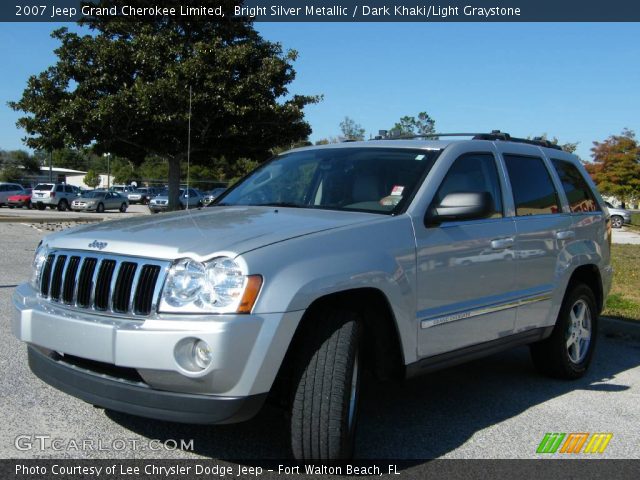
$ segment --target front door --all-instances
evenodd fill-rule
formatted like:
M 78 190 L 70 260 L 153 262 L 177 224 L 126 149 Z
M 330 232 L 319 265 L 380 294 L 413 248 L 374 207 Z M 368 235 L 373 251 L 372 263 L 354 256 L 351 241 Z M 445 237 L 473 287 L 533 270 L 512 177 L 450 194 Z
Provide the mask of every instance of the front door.
M 513 218 L 504 216 L 502 192 L 505 184 L 501 183 L 495 156 L 492 152 L 464 153 L 454 161 L 435 194 L 432 205 L 436 205 L 449 193 L 486 192 L 491 194 L 494 204 L 492 214 L 482 218 L 446 222 L 434 227 L 428 227 L 423 224 L 416 224 L 417 256 L 418 357 L 427 357 L 491 340 L 513 333 L 516 309 L 512 307 L 511 293 L 515 279 L 515 262 L 514 245 L 516 232 Z

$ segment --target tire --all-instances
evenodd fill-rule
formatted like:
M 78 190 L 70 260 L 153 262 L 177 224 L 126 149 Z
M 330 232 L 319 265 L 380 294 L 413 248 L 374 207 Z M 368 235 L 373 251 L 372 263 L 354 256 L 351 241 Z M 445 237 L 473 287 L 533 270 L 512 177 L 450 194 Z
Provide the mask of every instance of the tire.
M 611 224 L 613 228 L 620 228 L 624 225 L 624 221 L 622 217 L 618 215 L 613 215 L 611 218 Z
M 536 368 L 542 373 L 552 377 L 571 380 L 580 378 L 585 374 L 591 361 L 596 344 L 598 320 L 599 316 L 593 291 L 585 284 L 580 283 L 574 285 L 567 291 L 551 336 L 544 340 L 531 345 L 530 349 L 533 362 Z
M 57 208 L 59 211 L 65 211 L 69 209 L 69 205 L 66 199 L 63 199 L 58 203 Z
M 119 210 L 121 213 L 125 213 L 127 209 L 127 205 L 126 203 L 122 203 L 119 209 Z
M 362 326 L 357 316 L 352 312 L 340 310 L 323 310 L 310 319 L 309 330 L 301 341 L 299 353 L 295 364 L 297 368 L 293 378 L 293 395 L 290 426 L 292 453 L 297 460 L 310 460 L 314 459 L 331 460 L 349 459 L 353 455 L 358 406 L 360 383 L 362 372 L 361 350 Z
M 104 213 L 104 205 L 103 203 L 99 203 L 96 207 L 96 213 Z
M 40 203 L 37 204 L 37 209 L 41 211 L 46 209 L 46 206 L 44 204 Z

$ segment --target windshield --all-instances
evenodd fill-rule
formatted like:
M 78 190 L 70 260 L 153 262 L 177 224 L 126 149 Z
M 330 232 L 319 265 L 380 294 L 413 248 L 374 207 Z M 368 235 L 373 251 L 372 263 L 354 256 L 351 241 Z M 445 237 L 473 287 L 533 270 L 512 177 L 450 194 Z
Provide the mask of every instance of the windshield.
M 82 198 L 101 198 L 105 196 L 106 192 L 98 191 L 90 191 L 92 192 L 87 192 L 82 195 Z
M 51 191 L 54 185 L 50 184 L 38 184 L 35 188 L 35 190 L 44 191 Z
M 391 214 L 399 211 L 413 194 L 423 176 L 431 167 L 439 151 L 401 149 L 397 148 L 368 148 L 349 147 L 316 149 L 289 153 L 278 157 L 259 168 L 219 198 L 215 205 L 262 205 L 361 211 L 375 213 Z

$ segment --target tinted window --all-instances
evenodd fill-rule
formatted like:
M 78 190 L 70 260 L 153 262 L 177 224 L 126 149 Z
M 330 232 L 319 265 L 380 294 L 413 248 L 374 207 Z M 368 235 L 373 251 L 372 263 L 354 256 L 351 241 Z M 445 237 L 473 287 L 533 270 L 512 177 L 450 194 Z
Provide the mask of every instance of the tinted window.
M 35 188 L 35 190 L 45 191 L 49 191 L 52 190 L 53 185 L 49 184 L 38 184 Z
M 560 211 L 558 197 L 548 171 L 542 159 L 537 157 L 530 157 L 506 154 L 504 157 L 513 192 L 517 215 L 522 216 L 558 213 Z
M 570 206 L 571 212 L 584 212 L 599 211 L 600 209 L 591 190 L 583 177 L 577 168 L 569 162 L 553 159 L 552 162 L 557 173 L 561 181 Z
M 477 154 L 466 154 L 458 158 L 451 167 L 440 187 L 434 199 L 434 204 L 438 204 L 443 200 L 445 196 L 451 193 L 464 193 L 471 192 L 478 193 L 487 192 L 491 194 L 494 202 L 494 207 L 493 212 L 490 217 L 497 218 L 502 217 L 503 213 L 501 192 L 499 180 L 494 158 L 492 154 Z
M 65 192 L 68 193 L 73 193 L 74 191 L 72 187 L 70 186 L 66 186 L 65 188 Z

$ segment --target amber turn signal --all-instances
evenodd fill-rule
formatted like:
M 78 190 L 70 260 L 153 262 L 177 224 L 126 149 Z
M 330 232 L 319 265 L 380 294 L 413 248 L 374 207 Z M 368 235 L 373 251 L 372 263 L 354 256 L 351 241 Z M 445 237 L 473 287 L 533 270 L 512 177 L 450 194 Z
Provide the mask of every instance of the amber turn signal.
M 249 275 L 246 287 L 240 303 L 237 310 L 237 313 L 247 314 L 250 313 L 253 307 L 261 288 L 263 279 L 261 275 Z

